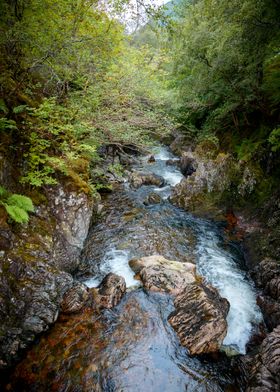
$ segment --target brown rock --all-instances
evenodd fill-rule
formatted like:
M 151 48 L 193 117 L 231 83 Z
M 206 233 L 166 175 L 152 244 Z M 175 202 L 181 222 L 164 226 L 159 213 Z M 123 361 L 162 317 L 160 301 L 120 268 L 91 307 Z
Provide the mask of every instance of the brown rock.
M 280 390 L 280 324 L 279 326 L 272 331 L 264 340 L 261 345 L 259 354 L 255 358 L 254 363 L 249 372 L 248 385 L 245 392 L 275 392 Z
M 86 302 L 89 297 L 89 293 L 87 288 L 84 284 L 80 283 L 77 283 L 65 293 L 61 304 L 61 311 L 64 313 L 72 313 L 80 311 L 82 309 Z
M 146 162 L 150 163 L 154 163 L 156 161 L 154 156 L 152 154 L 148 159 L 148 161 Z
M 94 298 L 97 305 L 102 308 L 111 308 L 117 305 L 120 301 L 126 291 L 126 284 L 124 278 L 113 273 L 109 273 L 103 280 L 97 289 L 93 289 L 94 293 Z
M 160 204 L 162 200 L 159 194 L 158 194 L 154 192 L 153 192 L 149 194 L 145 199 L 143 203 L 145 205 Z
M 227 300 L 219 296 L 218 292 L 215 288 L 202 284 L 194 284 L 186 286 L 184 290 L 174 300 L 175 310 L 169 317 L 169 322 L 178 334 L 181 344 L 187 348 L 192 355 L 211 353 L 218 351 L 227 333 L 227 325 L 226 318 L 229 308 L 229 304 Z
M 195 273 L 195 265 L 191 263 L 184 263 L 176 261 L 167 260 L 163 256 L 155 255 L 154 256 L 144 257 L 143 258 L 130 260 L 129 264 L 132 270 L 140 277 L 144 287 L 149 290 L 168 292 L 172 294 L 177 294 L 188 284 L 194 283 L 197 279 Z
M 133 172 L 130 176 L 130 181 L 131 185 L 135 188 L 139 188 L 143 185 L 154 185 L 160 187 L 162 187 L 165 183 L 165 182 L 164 178 L 160 176 L 153 173 Z

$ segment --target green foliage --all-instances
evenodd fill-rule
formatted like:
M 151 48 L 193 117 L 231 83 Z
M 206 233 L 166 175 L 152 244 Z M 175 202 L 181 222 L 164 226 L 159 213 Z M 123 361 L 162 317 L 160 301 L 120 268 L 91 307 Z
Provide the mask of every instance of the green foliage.
M 170 50 L 174 62 L 173 83 L 177 98 L 174 102 L 173 107 L 180 120 L 195 127 L 200 132 L 208 131 L 216 133 L 222 139 L 225 132 L 238 132 L 242 138 L 246 129 L 253 133 L 256 129 L 255 118 L 259 116 L 270 116 L 270 110 L 279 111 L 280 94 L 279 41 L 279 7 L 271 0 L 259 1 L 247 0 L 243 2 L 236 0 L 230 1 L 200 0 L 193 2 L 185 0 L 177 9 L 177 18 L 173 21 Z
M 2 118 L 0 118 L 0 132 L 10 131 L 13 130 L 17 129 L 17 126 L 15 121 L 4 117 Z
M 274 152 L 278 151 L 280 148 L 280 128 L 275 128 L 271 133 L 268 140 L 271 145 L 271 150 Z
M 18 194 L 12 194 L 5 189 L 4 187 L 0 186 L 0 203 L 6 210 L 10 218 L 14 221 L 18 223 L 27 223 L 29 219 L 28 213 L 34 212 L 34 208 L 31 198 Z

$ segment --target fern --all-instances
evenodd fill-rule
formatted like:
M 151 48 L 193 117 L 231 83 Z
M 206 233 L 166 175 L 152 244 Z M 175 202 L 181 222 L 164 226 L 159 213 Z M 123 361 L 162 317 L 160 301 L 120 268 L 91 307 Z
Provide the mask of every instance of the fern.
M 16 206 L 28 212 L 34 212 L 34 207 L 31 199 L 28 197 L 18 194 L 12 194 L 7 200 L 7 204 L 11 205 L 12 206 Z
M 11 219 L 18 223 L 27 223 L 29 219 L 28 212 L 34 212 L 34 207 L 31 199 L 23 195 L 17 194 L 12 194 L 6 190 L 3 186 L 0 186 L 0 203 L 6 210 L 8 214 Z
M 15 222 L 20 223 L 27 223 L 29 219 L 28 213 L 23 209 L 15 205 L 9 205 L 5 203 L 3 204 L 6 210 L 9 215 Z

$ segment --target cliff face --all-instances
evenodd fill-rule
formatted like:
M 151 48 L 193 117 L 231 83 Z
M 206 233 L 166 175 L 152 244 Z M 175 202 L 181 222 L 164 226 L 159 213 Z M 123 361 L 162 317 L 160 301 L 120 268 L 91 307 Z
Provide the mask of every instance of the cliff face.
M 88 195 L 69 189 L 65 186 L 61 185 L 45 191 L 44 200 L 30 217 L 29 223 L 25 225 L 8 225 L 3 218 L 0 224 L 0 314 L 1 318 L 0 333 L 0 369 L 6 369 L 34 339 L 38 334 L 45 330 L 57 319 L 63 294 L 74 285 L 72 274 L 79 266 L 79 256 L 88 232 L 94 206 L 94 202 Z M 12 172 L 8 162 L 1 163 L 2 172 L 0 177 L 4 178 Z

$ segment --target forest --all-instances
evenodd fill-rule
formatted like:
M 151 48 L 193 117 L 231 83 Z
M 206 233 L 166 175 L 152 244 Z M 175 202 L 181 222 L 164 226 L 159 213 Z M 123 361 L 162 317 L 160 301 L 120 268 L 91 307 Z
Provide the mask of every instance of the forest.
M 197 262 L 198 275 L 196 283 L 208 299 L 212 289 L 218 291 L 230 305 L 223 304 L 220 318 L 235 308 L 239 288 L 249 300 L 235 315 L 229 314 L 227 320 L 229 331 L 243 322 L 237 342 L 233 331 L 223 336 L 225 349 L 220 349 L 221 341 L 210 347 L 224 354 L 219 360 L 210 358 L 211 376 L 206 390 L 192 384 L 191 391 L 276 391 L 280 384 L 276 369 L 279 364 L 280 270 L 280 187 L 280 0 L 156 0 L 1 0 L 0 5 L 0 290 L 0 314 L 4 321 L 0 329 L 0 376 L 3 371 L 3 390 L 24 391 L 34 384 L 34 391 L 50 390 L 43 381 L 45 369 L 33 372 L 32 356 L 40 355 L 64 334 L 63 324 L 77 332 L 77 314 L 67 319 L 62 309 L 84 299 L 98 302 L 98 294 L 89 294 L 83 283 L 93 274 L 118 273 L 119 269 L 105 270 L 112 259 L 120 263 L 124 254 L 130 267 L 147 290 L 158 285 L 145 282 L 139 266 L 134 270 L 134 259 L 160 255 L 172 260 L 190 261 L 189 249 L 193 247 L 197 260 L 204 260 L 204 251 L 209 255 L 209 271 Z M 62 378 L 52 384 L 53 391 L 143 391 L 150 387 L 123 387 L 117 378 L 112 387 L 104 381 L 98 369 L 100 364 L 92 368 L 94 383 L 88 381 L 88 372 L 78 377 L 58 372 Z M 224 288 L 235 280 L 223 265 L 225 284 L 218 283 L 220 260 L 238 259 L 238 282 L 234 297 Z M 174 311 L 167 318 L 191 356 L 198 354 L 182 337 Z M 143 309 L 139 320 L 151 311 L 146 302 L 138 296 L 136 309 Z M 177 296 L 177 276 L 174 282 L 158 289 Z M 164 389 L 157 383 L 153 391 L 185 391 L 178 380 L 178 388 Z M 41 343 L 29 352 L 26 365 L 20 360 L 38 338 Z M 53 335 L 39 338 L 54 324 Z M 179 295 L 174 302 L 176 310 L 178 301 L 192 301 Z M 198 369 L 203 380 L 208 368 Z M 81 389 L 71 389 L 74 378 Z M 65 306 L 68 291 L 74 295 Z M 118 245 L 112 248 L 117 230 Z M 205 289 L 203 278 L 213 288 Z M 156 307 L 164 300 L 155 297 Z M 165 268 L 161 259 L 155 265 Z M 210 241 L 207 230 L 213 234 Z
M 264 183 L 260 181 L 260 194 L 276 185 L 274 179 L 278 177 L 280 138 L 279 124 L 280 78 L 279 41 L 279 5 L 276 0 L 235 2 L 230 3 L 221 1 L 177 1 L 158 9 L 149 4 L 139 12 L 148 12 L 146 22 L 128 33 L 120 17 L 128 6 L 127 2 L 117 1 L 108 4 L 89 1 L 15 1 L 2 1 L 1 8 L 1 133 L 3 152 L 14 155 L 17 178 L 23 193 L 29 194 L 33 189 L 57 183 L 60 175 L 69 177 L 83 189 L 92 192 L 98 185 L 98 179 L 90 178 L 88 166 L 94 166 L 98 157 L 98 148 L 103 145 L 119 148 L 131 147 L 138 149 L 150 143 L 156 133 L 164 133 L 165 123 L 172 122 L 193 140 L 207 140 L 224 150 L 231 151 L 238 160 L 256 162 L 259 170 L 270 179 Z M 15 216 L 16 210 L 7 209 L 13 219 L 25 221 L 26 216 Z

